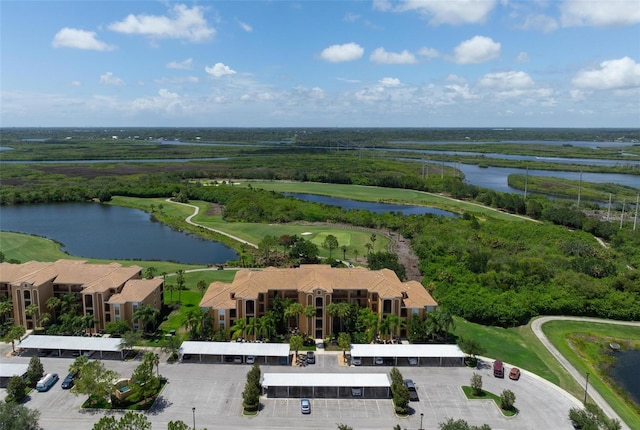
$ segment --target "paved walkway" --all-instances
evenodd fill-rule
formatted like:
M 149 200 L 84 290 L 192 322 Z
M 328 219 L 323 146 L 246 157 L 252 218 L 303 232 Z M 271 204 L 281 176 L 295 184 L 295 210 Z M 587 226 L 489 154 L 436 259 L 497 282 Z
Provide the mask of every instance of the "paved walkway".
M 633 322 L 581 317 L 557 316 L 548 316 L 535 319 L 531 325 L 532 331 L 549 351 L 581 386 L 586 386 L 586 379 L 557 349 L 548 339 L 542 330 L 542 325 L 549 321 L 564 320 L 610 324 L 634 326 L 640 327 L 640 322 Z M 622 429 L 629 430 L 629 428 L 619 416 L 593 387 L 588 393 L 592 400 L 610 417 L 619 420 L 622 425 Z

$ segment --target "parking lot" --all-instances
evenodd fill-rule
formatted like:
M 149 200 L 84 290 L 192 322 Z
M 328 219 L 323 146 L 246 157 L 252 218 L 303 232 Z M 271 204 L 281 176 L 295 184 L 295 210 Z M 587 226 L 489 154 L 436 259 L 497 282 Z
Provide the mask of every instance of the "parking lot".
M 401 418 L 395 417 L 391 399 L 311 399 L 311 414 L 301 415 L 299 398 L 261 398 L 262 408 L 257 416 L 247 417 L 242 415 L 242 393 L 250 365 L 243 364 L 208 364 L 195 361 L 169 364 L 162 360 L 159 373 L 168 378 L 169 382 L 154 408 L 146 414 L 156 429 L 164 429 L 170 420 L 181 420 L 192 426 L 194 406 L 197 428 L 222 429 L 253 428 L 260 429 L 335 429 L 338 423 L 345 423 L 357 429 L 389 429 L 398 423 L 404 429 L 417 429 L 420 424 L 420 414 L 423 414 L 423 428 L 436 430 L 439 423 L 449 418 L 463 418 L 473 425 L 488 424 L 494 429 L 571 429 L 567 416 L 569 408 L 580 405 L 578 400 L 569 396 L 558 388 L 524 372 L 519 381 L 494 378 L 489 368 L 474 371 L 482 374 L 485 389 L 497 394 L 508 387 L 516 394 L 516 406 L 521 413 L 511 418 L 504 417 L 493 402 L 482 400 L 467 400 L 460 387 L 468 384 L 474 369 L 459 367 L 400 367 L 403 376 L 415 382 L 420 401 L 411 403 L 411 416 Z M 103 415 L 102 411 L 81 411 L 80 406 L 86 398 L 61 389 L 59 381 L 48 393 L 33 392 L 25 405 L 41 412 L 40 424 L 46 430 L 51 429 L 88 430 Z M 316 363 L 304 367 L 292 366 L 261 366 L 262 372 L 338 373 L 349 372 L 374 373 L 388 373 L 391 367 L 383 366 L 344 367 L 338 365 L 338 355 L 320 352 L 316 355 Z M 74 358 L 43 357 L 45 372 L 56 372 L 63 378 Z M 140 361 L 103 360 L 107 368 L 118 371 L 123 377 L 129 377 Z M 5 357 L 5 348 L 0 362 L 28 362 L 28 357 Z

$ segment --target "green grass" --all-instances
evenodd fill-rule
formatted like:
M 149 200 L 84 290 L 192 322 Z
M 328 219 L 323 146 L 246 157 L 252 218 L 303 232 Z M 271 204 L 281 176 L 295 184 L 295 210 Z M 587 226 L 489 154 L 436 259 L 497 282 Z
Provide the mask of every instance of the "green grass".
M 600 367 L 603 362 L 607 361 L 603 349 L 612 341 L 631 348 L 640 348 L 640 331 L 638 327 L 610 324 L 602 324 L 590 322 L 566 321 L 551 321 L 543 324 L 543 331 L 556 348 L 563 354 L 579 372 L 584 375 L 589 372 L 589 385 L 596 389 L 600 394 L 630 428 L 640 428 L 640 407 L 632 403 L 608 377 L 605 371 Z
M 474 203 L 462 201 L 439 195 L 415 190 L 353 185 L 282 181 L 251 181 L 241 182 L 242 186 L 250 186 L 278 192 L 290 192 L 323 195 L 356 200 L 389 203 L 408 204 L 422 206 L 434 207 L 458 213 L 466 212 L 497 219 L 510 220 L 523 220 L 524 218 L 505 213 Z
M 517 413 L 517 409 L 515 407 L 511 409 L 502 409 L 500 406 L 501 401 L 499 396 L 493 393 L 483 390 L 481 394 L 477 395 L 473 394 L 473 389 L 469 386 L 462 386 L 462 389 L 468 399 L 475 400 L 493 400 L 500 411 L 506 416 L 513 416 Z

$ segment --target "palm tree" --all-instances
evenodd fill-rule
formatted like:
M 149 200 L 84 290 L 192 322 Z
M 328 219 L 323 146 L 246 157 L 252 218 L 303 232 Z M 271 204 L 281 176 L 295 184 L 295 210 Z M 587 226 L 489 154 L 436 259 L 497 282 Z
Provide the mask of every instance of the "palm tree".
M 133 319 L 137 319 L 141 321 L 143 326 L 145 330 L 150 326 L 148 325 L 153 325 L 156 321 L 159 314 L 159 310 L 150 305 L 145 305 L 140 307 L 135 311 L 133 315 Z
M 94 328 L 96 321 L 93 314 L 92 314 L 87 313 L 82 316 L 82 320 L 85 328 L 89 330 L 89 334 L 91 334 L 91 329 Z
M 0 315 L 1 319 L 0 321 L 3 322 L 6 320 L 6 315 L 9 315 L 13 310 L 13 304 L 11 300 L 8 299 L 0 301 Z
M 359 253 L 360 252 L 356 249 L 354 249 L 353 252 L 354 256 L 354 260 L 357 262 L 358 257 Z
M 343 330 L 343 321 L 345 317 L 349 315 L 350 310 L 350 306 L 349 303 L 345 302 L 340 302 L 339 304 L 338 302 L 338 307 L 337 316 L 339 317 L 340 323 L 340 332 L 344 331 Z
M 17 325 L 13 325 L 5 337 L 5 340 L 11 342 L 13 351 L 15 354 L 15 341 L 17 340 L 19 341 L 25 335 L 26 331 L 26 330 L 23 326 Z
M 341 248 L 341 249 L 343 253 L 343 260 L 346 260 L 346 255 L 347 249 L 348 249 L 346 245 L 343 245 Z
M 370 239 L 370 240 L 372 244 L 372 248 L 375 252 L 375 243 L 377 239 L 377 237 L 376 233 L 372 233 Z
M 190 333 L 190 339 L 194 340 L 198 338 L 198 333 L 200 329 L 204 315 L 205 311 L 200 308 L 194 308 L 189 310 L 185 316 L 184 325 Z
M 434 313 L 434 317 L 437 323 L 439 332 L 444 332 L 445 338 L 445 342 L 448 341 L 449 331 L 450 329 L 455 327 L 455 322 L 451 313 L 446 307 L 438 306 Z
M 77 307 L 77 298 L 74 294 L 70 293 L 68 294 L 64 294 L 61 298 L 61 313 L 74 312 Z
M 153 355 L 148 355 L 149 362 L 153 365 L 151 366 L 155 366 L 157 370 L 157 377 L 159 377 L 159 367 L 160 359 L 158 354 L 150 352 L 146 354 L 151 354 Z
M 181 303 L 181 292 L 185 287 L 184 270 L 181 269 L 176 272 L 176 279 L 178 294 L 178 302 Z
M 62 301 L 57 297 L 53 296 L 48 299 L 47 298 L 46 304 L 47 308 L 51 310 L 53 313 L 53 320 L 57 322 L 57 312 L 56 312 L 62 305 Z
M 371 254 L 371 253 L 373 246 L 371 243 L 366 243 L 365 246 L 366 250 L 367 248 L 367 253 L 370 254 Z
M 296 318 L 296 330 L 299 326 L 299 314 L 303 312 L 303 308 L 301 304 L 297 302 L 293 302 L 286 307 L 284 311 L 284 315 L 287 319 L 288 324 L 291 318 Z
M 389 334 L 391 331 L 390 323 L 390 319 L 386 317 L 380 321 L 379 326 L 380 333 L 382 337 L 382 338 L 386 338 Z
M 338 315 L 339 310 L 338 309 L 338 304 L 334 302 L 332 302 L 327 305 L 325 309 L 327 314 L 331 316 L 333 318 L 331 319 L 332 325 L 332 333 L 333 331 L 333 322 L 334 318 Z
M 272 312 L 268 312 L 268 313 L 258 319 L 258 324 L 257 333 L 259 337 L 264 337 L 268 339 L 271 337 L 271 333 L 275 331 L 275 323 Z
M 379 316 L 375 313 L 369 308 L 364 308 L 359 311 L 358 320 L 358 325 L 363 328 L 359 331 L 364 331 L 368 343 L 373 341 L 378 331 L 379 321 Z
M 308 336 L 311 336 L 312 322 L 311 318 L 312 319 L 316 314 L 316 310 L 314 306 L 310 305 L 309 305 L 305 307 L 304 306 L 303 313 L 306 318 L 307 316 L 307 332 Z
M 246 325 L 246 332 L 248 337 L 254 339 L 252 340 L 256 340 L 256 336 L 257 330 L 259 325 L 257 320 L 255 317 L 251 317 Z
M 238 318 L 230 328 L 230 329 L 232 336 L 231 335 L 232 340 L 235 340 L 240 337 L 244 337 L 245 334 L 246 322 L 244 318 Z
M 390 314 L 385 317 L 386 320 L 388 320 L 387 325 L 388 323 L 389 331 L 391 336 L 396 336 L 398 333 L 398 329 L 400 329 L 402 325 L 403 320 L 397 315 L 395 314 Z
M 35 327 L 37 327 L 37 317 L 39 313 L 39 309 L 38 305 L 34 304 L 31 304 L 25 307 L 25 315 L 31 318 L 32 318 L 34 328 Z
M 170 298 L 170 303 L 173 303 L 173 292 L 176 291 L 177 287 L 175 284 L 170 284 L 172 283 L 166 284 L 165 282 L 165 290 L 169 292 Z

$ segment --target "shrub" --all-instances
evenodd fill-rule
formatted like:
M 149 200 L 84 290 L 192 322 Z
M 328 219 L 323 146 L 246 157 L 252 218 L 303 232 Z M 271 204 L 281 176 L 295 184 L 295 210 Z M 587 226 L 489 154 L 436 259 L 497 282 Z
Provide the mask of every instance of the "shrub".
M 481 375 L 474 372 L 471 378 L 470 382 L 471 388 L 472 386 L 473 394 L 476 396 L 480 396 L 483 392 L 482 385 L 482 377 Z

